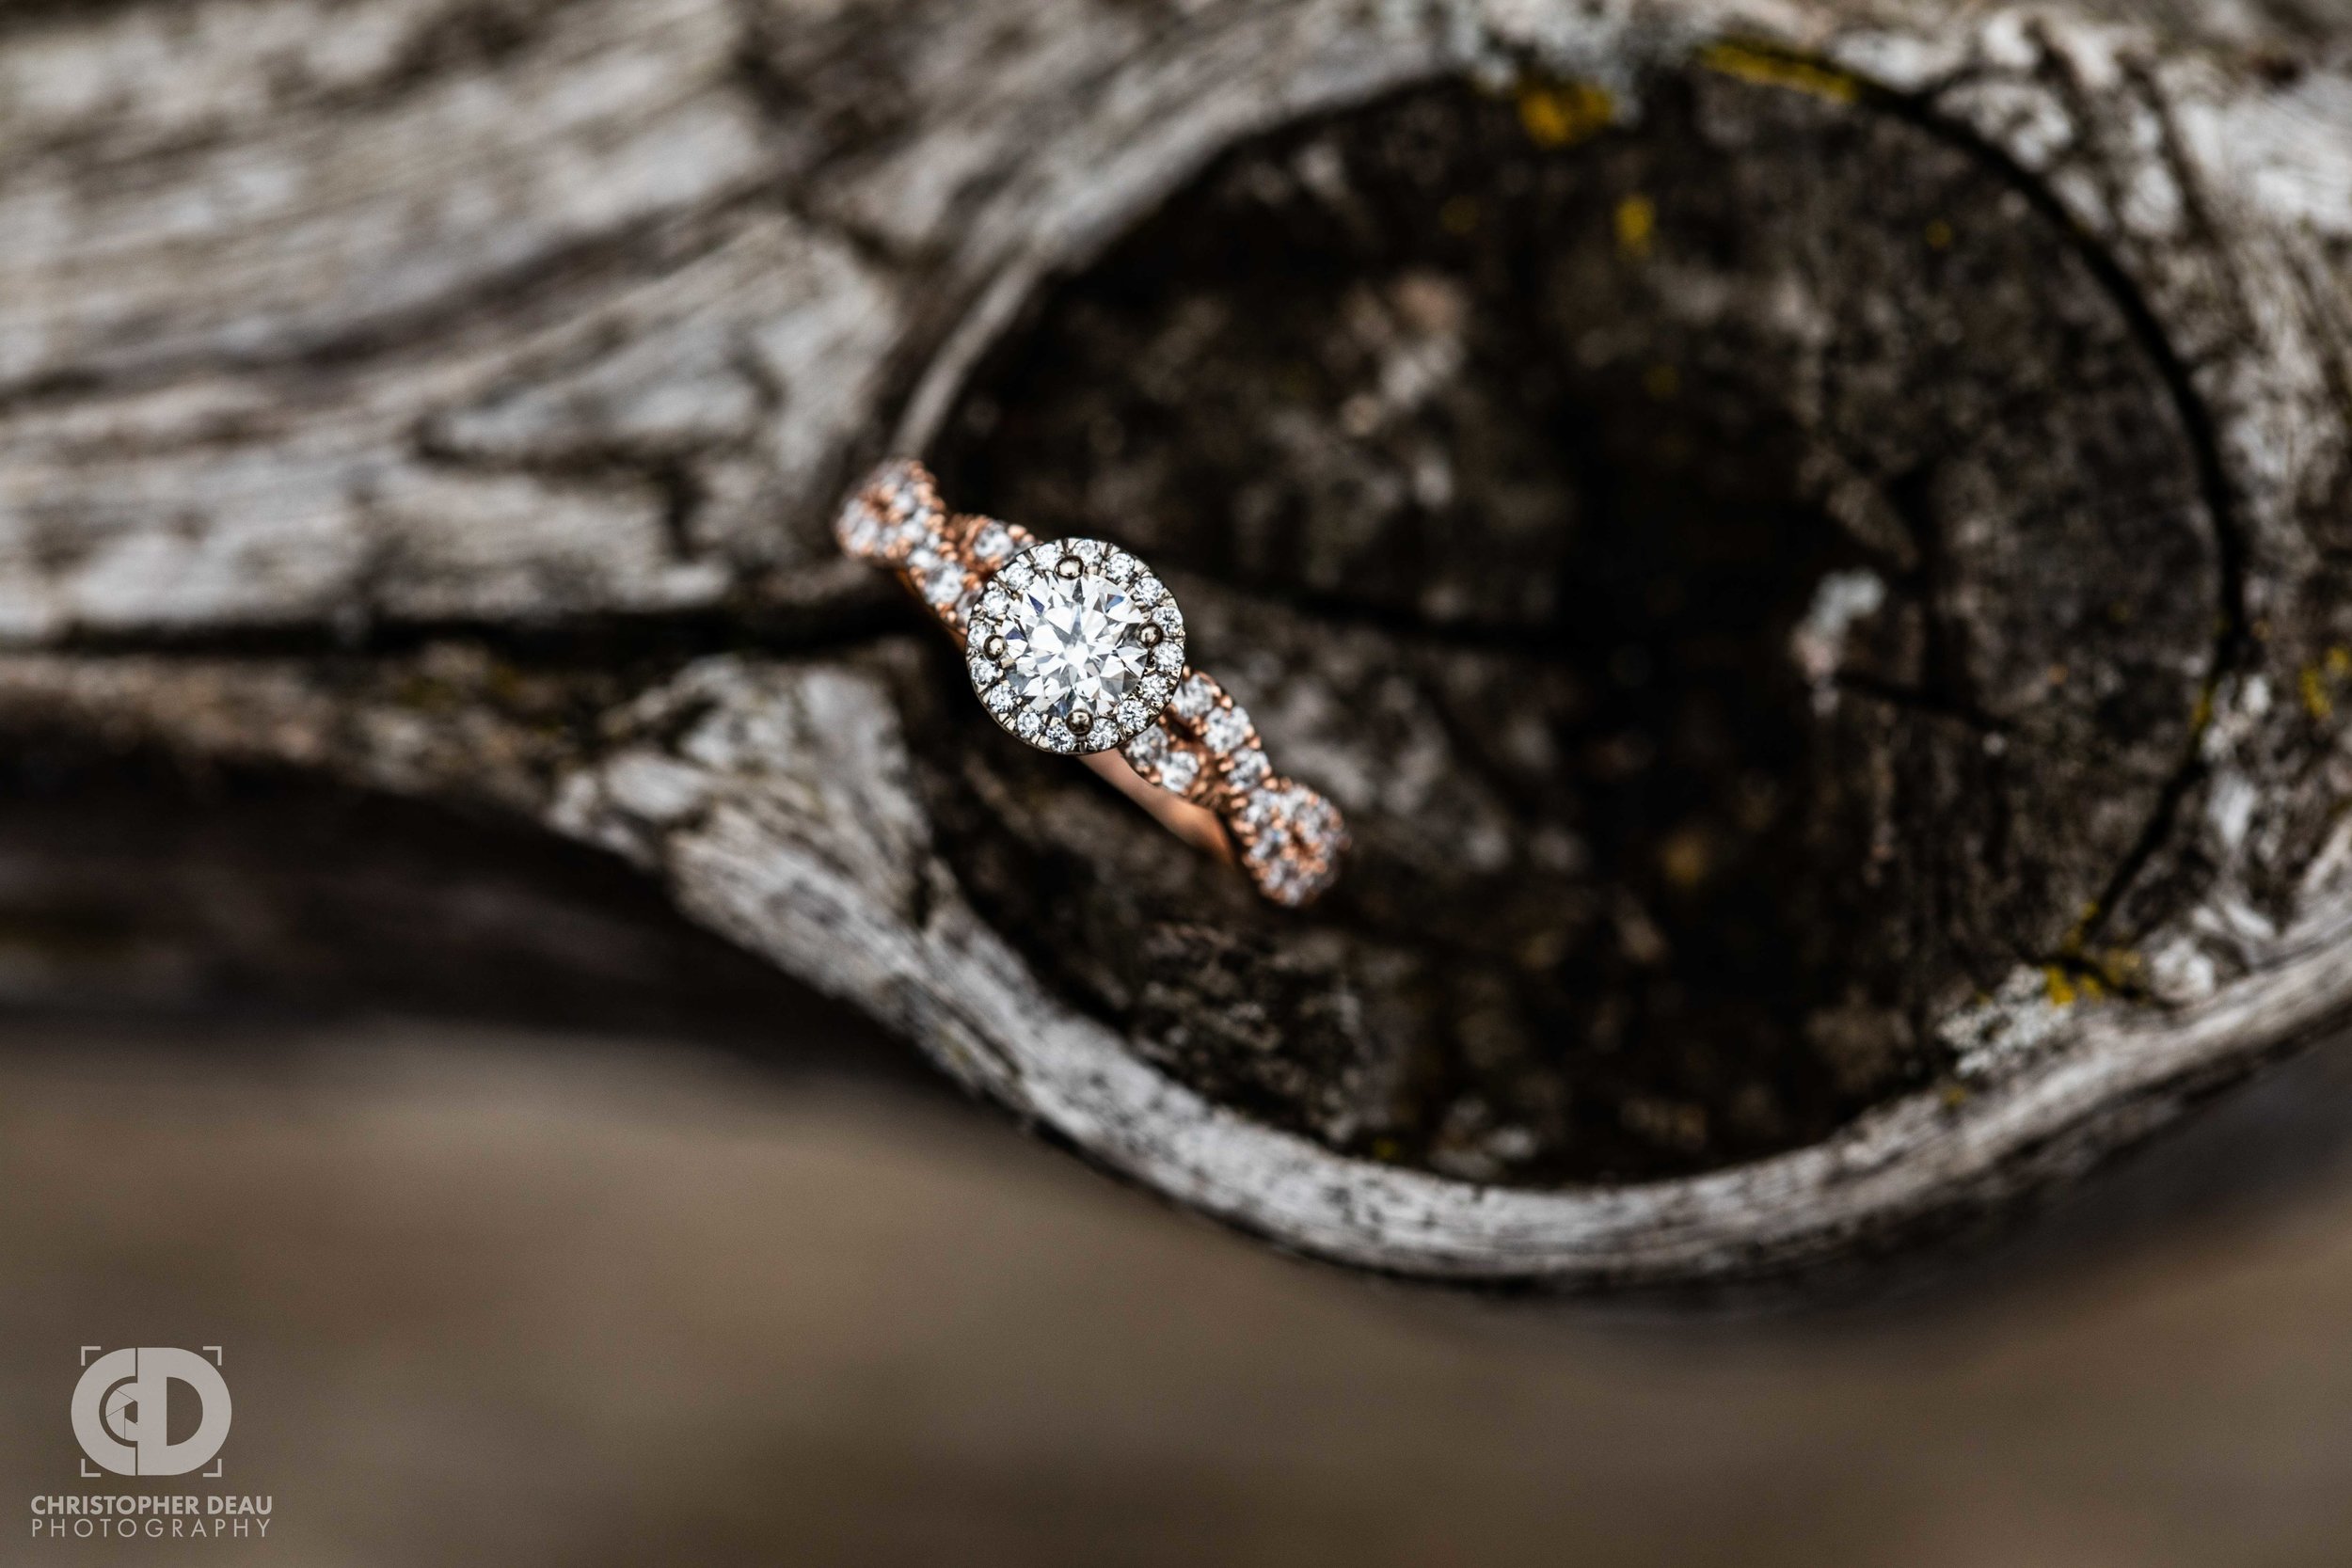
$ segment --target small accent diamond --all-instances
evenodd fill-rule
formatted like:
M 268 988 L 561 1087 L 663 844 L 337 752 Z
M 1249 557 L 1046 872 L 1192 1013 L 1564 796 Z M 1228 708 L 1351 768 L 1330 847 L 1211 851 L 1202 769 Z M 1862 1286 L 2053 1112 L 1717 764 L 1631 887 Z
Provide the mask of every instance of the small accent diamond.
M 1169 743 L 1165 730 L 1155 724 L 1145 729 L 1127 743 L 1123 752 L 1128 760 L 1140 769 L 1155 772 L 1169 753 Z
M 1237 816 L 1249 843 L 1246 858 L 1263 891 L 1283 903 L 1301 904 L 1327 887 L 1337 876 L 1337 860 L 1345 841 L 1336 811 L 1325 798 L 1301 784 L 1268 782 L 1249 792 Z
M 1200 772 L 1198 753 L 1180 748 L 1173 748 L 1160 769 L 1159 784 L 1172 792 L 1182 794 L 1191 786 Z
M 1173 641 L 1164 641 L 1151 650 L 1152 660 L 1155 667 L 1164 672 L 1173 672 L 1181 668 L 1184 661 L 1184 650 L 1182 644 Z
M 1152 618 L 1169 637 L 1180 637 L 1184 630 L 1183 616 L 1171 599 L 1155 607 Z
M 1150 721 L 1152 715 L 1141 702 L 1134 698 L 1121 701 L 1117 710 L 1117 725 L 1122 733 L 1133 734 L 1142 729 Z
M 983 565 L 998 564 L 1012 552 L 1014 541 L 1009 531 L 1002 522 L 991 520 L 982 525 L 973 535 L 970 547 L 973 557 Z
M 1210 713 L 1203 725 L 1203 737 L 1212 750 L 1220 753 L 1232 752 L 1247 744 L 1250 730 L 1250 721 L 1246 711 L 1236 705 Z
M 960 566 L 952 562 L 944 562 L 931 569 L 925 585 L 925 597 L 935 607 L 944 609 L 953 605 L 963 594 L 965 587 L 964 576 Z
M 1254 747 L 1235 752 L 1230 759 L 1227 766 L 1227 779 L 1234 787 L 1246 788 L 1255 784 L 1264 778 L 1270 768 L 1263 752 Z
M 1179 686 L 1172 700 L 1172 706 L 1181 717 L 1197 722 L 1215 707 L 1218 692 L 1215 685 L 1206 675 L 1195 673 Z
M 1167 674 L 1155 673 L 1146 676 L 1137 689 L 1137 696 L 1149 707 L 1154 710 L 1166 705 L 1174 689 L 1174 683 Z
M 1136 578 L 1131 587 L 1131 595 L 1137 604 L 1148 607 L 1155 605 L 1166 596 L 1166 590 L 1155 577 L 1147 573 Z
M 1009 686 L 998 685 L 988 691 L 985 698 L 986 705 L 992 713 L 1001 716 L 1010 711 L 1015 705 L 1016 698 Z
M 835 524 L 836 536 L 850 554 L 863 558 L 870 557 L 878 552 L 881 540 L 881 523 L 863 495 L 854 496 L 844 505 Z
M 1024 711 L 1019 715 L 1015 724 L 1016 733 L 1025 740 L 1035 740 L 1043 728 L 1043 721 L 1035 711 Z

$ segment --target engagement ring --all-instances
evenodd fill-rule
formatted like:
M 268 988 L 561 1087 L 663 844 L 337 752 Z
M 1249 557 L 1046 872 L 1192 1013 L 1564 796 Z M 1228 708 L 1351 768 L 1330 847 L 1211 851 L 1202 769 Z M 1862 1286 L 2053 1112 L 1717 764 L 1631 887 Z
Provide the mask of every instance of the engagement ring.
M 1322 794 L 1274 772 L 1247 713 L 1214 679 L 1186 663 L 1184 621 L 1168 591 L 1149 568 L 1124 549 L 1096 539 L 1040 540 L 1016 524 L 946 512 L 930 474 L 914 461 L 884 463 L 846 503 L 835 534 L 850 556 L 894 570 L 962 646 L 974 692 L 1001 728 L 1037 749 L 1079 756 L 1188 841 L 1245 866 L 1263 895 L 1286 906 L 1303 906 L 1331 884 L 1347 840 L 1340 813 Z

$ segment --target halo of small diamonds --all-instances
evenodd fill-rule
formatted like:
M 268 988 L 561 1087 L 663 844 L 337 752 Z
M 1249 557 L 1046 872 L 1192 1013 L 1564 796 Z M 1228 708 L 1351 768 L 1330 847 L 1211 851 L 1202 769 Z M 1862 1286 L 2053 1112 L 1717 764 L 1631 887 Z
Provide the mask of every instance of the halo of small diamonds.
M 1041 749 L 1072 753 L 1101 752 L 1124 745 L 1152 728 L 1174 690 L 1172 675 L 1184 667 L 1184 623 L 1163 587 L 1128 553 L 1099 540 L 1074 539 L 1032 545 L 984 581 L 969 609 L 967 670 L 976 692 L 1001 727 Z

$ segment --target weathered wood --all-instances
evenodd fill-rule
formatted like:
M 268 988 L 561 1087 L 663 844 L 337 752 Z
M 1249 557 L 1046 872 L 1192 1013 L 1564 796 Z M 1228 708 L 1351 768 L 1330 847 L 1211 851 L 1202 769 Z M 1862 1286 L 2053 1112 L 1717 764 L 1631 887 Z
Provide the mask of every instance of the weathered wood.
M 159 1 L 20 19 L 0 32 L 0 718 L 16 726 L 495 808 L 642 865 L 692 918 L 904 1030 L 970 1085 L 1167 1195 L 1322 1256 L 1412 1274 L 1580 1283 L 1724 1280 L 1867 1251 L 2063 1175 L 2331 1019 L 2352 999 L 2340 703 L 2352 698 L 2344 574 L 2352 99 L 2323 21 L 2245 12 L 2229 37 L 2069 14 L 1659 4 L 1589 12 L 1485 6 L 996 4 L 878 7 L 377 0 L 340 8 Z M 1284 758 L 1347 808 L 1362 848 L 1342 892 L 1306 917 L 1262 910 L 1086 778 L 996 736 L 912 614 L 830 549 L 824 523 L 847 477 L 887 446 L 927 451 L 960 501 L 1136 544 L 1178 582 L 1202 663 L 1226 676 Z

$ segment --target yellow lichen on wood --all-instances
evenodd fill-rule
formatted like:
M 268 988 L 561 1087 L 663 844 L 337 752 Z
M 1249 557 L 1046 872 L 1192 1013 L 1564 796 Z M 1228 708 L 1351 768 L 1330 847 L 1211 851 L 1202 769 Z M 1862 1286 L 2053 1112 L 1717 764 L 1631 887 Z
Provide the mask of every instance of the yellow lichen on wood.
M 1686 890 L 1695 888 L 1706 880 L 1712 867 L 1714 858 L 1710 839 L 1703 828 L 1687 824 L 1668 836 L 1660 851 L 1661 869 L 1670 885 Z
M 2340 644 L 2330 646 L 2317 663 L 2305 665 L 2298 673 L 2298 689 L 2303 706 L 2313 721 L 2325 723 L 2332 719 L 2334 707 L 2334 688 L 2352 676 L 2352 650 Z
M 1859 96 L 1862 85 L 1858 78 L 1816 60 L 1762 46 L 1726 41 L 1707 46 L 1698 55 L 1699 63 L 1706 68 L 1743 81 L 1804 92 L 1840 103 L 1851 103 Z
M 2106 995 L 2107 986 L 2097 974 L 2079 971 L 2072 973 L 2054 963 L 2044 967 L 2045 994 L 2050 1004 L 2058 1007 L 2071 1006 L 2078 1001 L 2100 1001 Z
M 2144 994 L 2142 987 L 2146 960 L 2134 949 L 2119 947 L 2090 952 L 2086 942 L 2100 914 L 2100 905 L 2094 901 L 2083 905 L 2075 924 L 2059 943 L 2059 961 L 2043 965 L 2045 993 L 2051 1005 L 2063 1007 L 2079 1001 L 2101 1001 L 2111 995 L 2127 998 Z
M 2332 718 L 2333 705 L 2322 669 L 2316 665 L 2305 665 L 2299 673 L 2298 683 L 2302 703 L 2306 710 L 2314 721 L 2324 722 Z
M 1649 255 L 1656 224 L 1656 210 L 1653 202 L 1644 195 L 1634 194 L 1622 198 L 1615 209 L 1614 224 L 1618 246 L 1622 253 L 1636 260 Z
M 2125 948 L 2113 948 L 2097 955 L 2092 960 L 2095 970 L 2093 984 L 2106 990 L 2124 995 L 2139 993 L 2146 962 L 2138 952 Z
M 1529 79 L 1518 85 L 1518 106 L 1522 128 L 1532 141 L 1543 148 L 1562 148 L 1582 141 L 1607 128 L 1614 119 L 1615 103 L 1606 90 L 1587 83 Z

